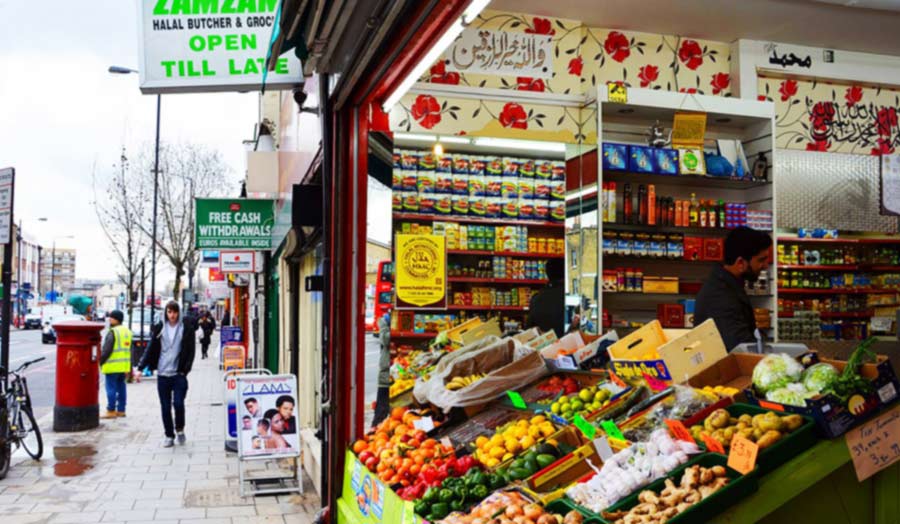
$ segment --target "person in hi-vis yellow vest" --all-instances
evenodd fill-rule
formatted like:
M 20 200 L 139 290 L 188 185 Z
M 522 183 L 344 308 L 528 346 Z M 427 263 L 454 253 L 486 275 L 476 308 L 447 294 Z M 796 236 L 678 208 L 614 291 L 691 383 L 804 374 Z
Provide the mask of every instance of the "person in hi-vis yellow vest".
M 131 371 L 131 357 L 132 333 L 126 326 L 122 325 L 124 318 L 123 312 L 114 309 L 109 315 L 110 328 L 105 337 L 102 348 L 101 359 L 101 371 L 105 376 L 107 400 L 107 411 L 101 418 L 116 418 L 125 416 L 126 402 L 126 381 L 127 373 Z

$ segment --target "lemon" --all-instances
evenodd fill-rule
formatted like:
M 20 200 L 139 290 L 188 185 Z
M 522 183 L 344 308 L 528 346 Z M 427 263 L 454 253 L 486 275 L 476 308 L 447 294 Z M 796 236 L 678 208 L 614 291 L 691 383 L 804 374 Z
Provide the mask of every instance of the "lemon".
M 476 445 L 479 449 L 485 447 L 490 441 L 486 436 L 482 435 L 476 438 Z
M 534 444 L 536 440 L 532 437 L 527 435 L 523 438 L 518 442 L 522 445 L 521 446 L 522 449 L 526 449 L 530 447 Z
M 503 457 L 507 452 L 505 448 L 501 446 L 497 446 L 491 448 L 489 452 L 489 456 L 493 458 L 499 459 Z
M 544 437 L 548 437 L 554 434 L 556 429 L 551 426 L 546 426 L 546 425 L 540 427 L 541 435 Z
M 537 439 L 541 437 L 541 426 L 537 425 L 533 426 L 531 426 L 528 431 L 528 435 L 532 437 L 533 438 Z
M 515 455 L 512 453 L 507 453 L 502 457 L 501 462 L 505 462 L 512 459 Z
M 554 446 L 558 446 L 558 442 L 557 440 L 552 438 L 548 438 L 546 441 L 547 444 Z
M 517 421 L 516 424 L 517 427 L 523 427 L 527 429 L 528 425 L 528 421 L 524 419 Z
M 519 439 L 528 434 L 528 428 L 526 427 L 519 427 L 517 426 L 514 431 L 512 437 L 516 439 Z
M 494 447 L 501 446 L 505 440 L 502 435 L 496 434 L 489 439 L 489 443 L 488 443 L 490 447 Z
M 500 464 L 500 460 L 496 458 L 490 458 L 483 462 L 487 468 L 493 468 Z
M 546 421 L 546 417 L 542 415 L 536 415 L 530 420 L 530 424 L 533 425 L 538 425 Z
M 551 405 L 551 412 L 558 415 L 561 411 L 561 406 L 559 402 L 556 402 Z

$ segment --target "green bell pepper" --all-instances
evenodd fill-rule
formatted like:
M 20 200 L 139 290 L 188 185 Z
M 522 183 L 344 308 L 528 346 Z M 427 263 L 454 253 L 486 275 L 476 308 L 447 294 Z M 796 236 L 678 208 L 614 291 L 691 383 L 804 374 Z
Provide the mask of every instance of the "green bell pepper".
M 482 500 L 488 496 L 489 492 L 487 485 L 478 485 L 473 488 L 471 493 L 473 500 L 478 501 Z
M 448 503 L 452 501 L 456 497 L 453 490 L 446 488 L 442 488 L 439 493 L 438 498 L 440 502 L 444 503 Z
M 444 518 L 448 515 L 450 511 L 450 507 L 448 503 L 440 502 L 433 505 L 431 509 L 431 514 L 428 518 L 428 520 L 433 522 Z
M 440 489 L 436 487 L 430 487 L 425 493 L 422 500 L 423 500 L 427 503 L 431 504 L 435 502 L 438 502 L 439 498 Z

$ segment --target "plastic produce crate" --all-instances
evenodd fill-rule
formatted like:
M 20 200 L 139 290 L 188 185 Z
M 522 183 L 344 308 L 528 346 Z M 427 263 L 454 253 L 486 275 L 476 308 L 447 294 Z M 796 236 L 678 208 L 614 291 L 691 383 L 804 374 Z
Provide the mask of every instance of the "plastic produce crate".
M 801 452 L 815 445 L 818 439 L 815 433 L 815 421 L 810 417 L 801 415 L 805 422 L 796 430 L 783 436 L 778 442 L 760 451 L 757 462 L 757 470 L 759 475 L 767 474 L 795 457 Z M 737 403 L 724 408 L 733 416 L 738 417 L 743 414 L 756 415 L 772 411 L 752 405 Z M 774 412 L 780 416 L 784 416 L 786 414 Z

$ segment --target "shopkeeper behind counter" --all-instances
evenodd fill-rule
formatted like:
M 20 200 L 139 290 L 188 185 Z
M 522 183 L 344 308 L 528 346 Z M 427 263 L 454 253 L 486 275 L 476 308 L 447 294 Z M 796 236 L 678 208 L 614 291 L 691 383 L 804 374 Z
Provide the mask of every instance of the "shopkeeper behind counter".
M 562 337 L 564 333 L 565 315 L 565 294 L 564 283 L 565 271 L 563 259 L 556 258 L 547 260 L 545 269 L 548 280 L 548 284 L 530 299 L 527 327 L 538 327 L 542 332 L 555 331 L 557 337 Z
M 729 232 L 724 244 L 724 263 L 716 266 L 696 297 L 695 314 L 695 326 L 710 318 L 713 319 L 728 351 L 742 343 L 756 341 L 756 324 L 753 308 L 745 289 L 745 282 L 754 283 L 762 271 L 768 268 L 772 242 L 770 237 L 765 233 L 745 227 L 740 227 Z

